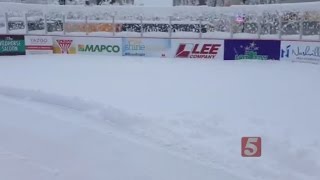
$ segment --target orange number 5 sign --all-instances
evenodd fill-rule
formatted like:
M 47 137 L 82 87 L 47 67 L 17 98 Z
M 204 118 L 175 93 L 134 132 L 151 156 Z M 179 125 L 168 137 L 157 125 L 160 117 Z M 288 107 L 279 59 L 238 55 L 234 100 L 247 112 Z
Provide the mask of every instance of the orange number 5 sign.
M 260 157 L 262 153 L 261 150 L 262 146 L 260 145 L 262 144 L 261 137 L 242 137 L 241 144 L 242 144 L 241 151 L 241 155 L 244 157 Z

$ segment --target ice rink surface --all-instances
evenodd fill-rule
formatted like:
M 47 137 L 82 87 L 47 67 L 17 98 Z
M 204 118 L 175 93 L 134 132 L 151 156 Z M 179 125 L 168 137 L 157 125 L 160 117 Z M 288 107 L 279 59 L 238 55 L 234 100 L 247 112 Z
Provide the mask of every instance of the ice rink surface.
M 97 56 L 56 56 L 39 56 L 0 57 L 0 179 L 12 180 L 63 179 L 102 179 L 124 180 L 129 179 L 145 180 L 156 179 L 189 179 L 258 180 L 316 180 L 320 179 L 320 138 L 319 134 L 320 120 L 320 82 L 320 65 L 273 61 L 211 61 L 176 59 L 138 58 Z M 263 141 L 262 158 L 242 158 L 240 152 L 240 141 L 242 136 L 261 136 Z

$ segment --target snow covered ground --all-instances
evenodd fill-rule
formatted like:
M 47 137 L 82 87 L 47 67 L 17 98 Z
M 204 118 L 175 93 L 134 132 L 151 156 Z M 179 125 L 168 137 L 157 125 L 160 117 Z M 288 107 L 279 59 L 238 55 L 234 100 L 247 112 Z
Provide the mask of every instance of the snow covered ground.
M 69 55 L 71 56 L 43 56 L 0 57 L 0 179 L 12 180 L 65 179 L 114 179 L 118 180 L 133 179 L 141 180 L 158 179 L 182 179 L 265 180 L 318 180 L 320 176 L 320 143 L 319 128 L 320 86 L 319 81 L 320 69 L 318 65 L 268 61 L 199 61 L 195 60 L 119 57 Z M 261 136 L 263 141 L 262 158 L 242 158 L 240 152 L 240 141 L 242 136 Z

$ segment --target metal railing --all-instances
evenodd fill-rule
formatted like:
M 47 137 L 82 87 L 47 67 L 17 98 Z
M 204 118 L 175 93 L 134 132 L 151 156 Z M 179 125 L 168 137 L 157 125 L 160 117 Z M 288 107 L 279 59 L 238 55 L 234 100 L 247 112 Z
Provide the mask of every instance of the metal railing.
M 230 38 L 278 39 L 299 39 L 320 40 L 320 20 L 312 20 L 300 17 L 293 19 L 286 19 L 283 17 L 273 17 L 271 22 L 269 17 L 266 21 L 266 17 L 259 16 L 254 19 L 249 18 L 243 22 L 236 21 L 235 17 L 227 17 L 219 19 L 213 19 L 209 20 L 201 16 L 195 20 L 179 20 L 174 17 L 170 16 L 167 21 L 159 20 L 145 20 L 143 16 L 136 17 L 130 20 L 119 20 L 114 16 L 110 16 L 109 20 L 92 20 L 87 16 L 83 19 L 79 20 L 69 19 L 64 14 L 59 18 L 52 19 L 45 15 L 42 17 L 30 17 L 26 14 L 22 17 L 9 17 L 7 13 L 4 14 L 4 22 L 0 24 L 0 28 L 4 28 L 3 34 L 42 34 L 46 35 L 50 34 L 73 35 L 95 35 L 115 37 L 162 37 L 171 38 L 175 37 L 186 38 L 219 38 L 223 39 Z
M 8 2 L 19 3 L 34 4 L 53 4 L 53 3 L 58 1 L 55 0 L 0 0 L 0 2 Z

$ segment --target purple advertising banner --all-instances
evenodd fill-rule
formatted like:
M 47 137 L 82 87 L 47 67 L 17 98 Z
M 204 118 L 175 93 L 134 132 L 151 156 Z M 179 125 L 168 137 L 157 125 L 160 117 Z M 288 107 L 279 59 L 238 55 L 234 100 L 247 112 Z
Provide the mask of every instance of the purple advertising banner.
M 227 60 L 280 60 L 280 46 L 281 42 L 277 40 L 225 40 L 224 59 Z

